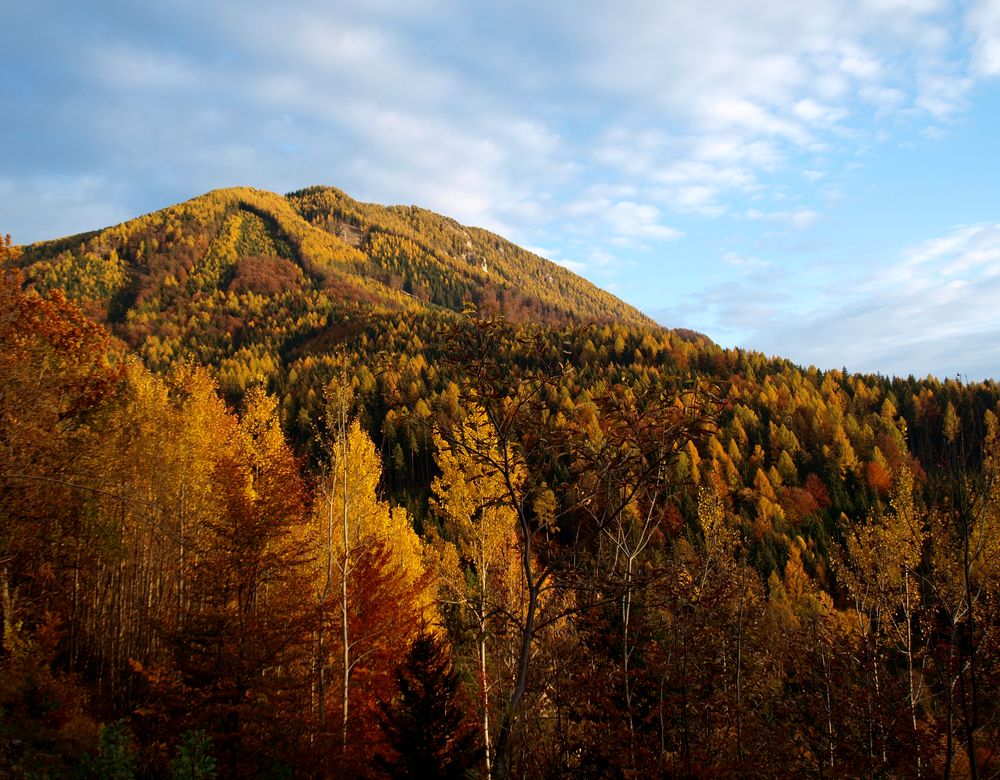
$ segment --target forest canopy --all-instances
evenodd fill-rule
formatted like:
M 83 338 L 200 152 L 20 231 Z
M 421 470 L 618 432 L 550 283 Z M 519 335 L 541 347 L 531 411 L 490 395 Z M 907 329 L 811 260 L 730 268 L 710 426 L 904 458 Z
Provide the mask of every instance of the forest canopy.
M 13 776 L 413 776 L 433 765 L 442 777 L 856 776 L 986 776 L 997 771 L 1000 435 L 997 384 L 859 375 L 805 368 L 662 327 L 576 276 L 493 235 L 420 209 L 359 204 L 335 189 L 313 188 L 283 197 L 249 189 L 219 191 L 106 230 L 26 247 L 3 242 L 0 293 L 0 767 Z

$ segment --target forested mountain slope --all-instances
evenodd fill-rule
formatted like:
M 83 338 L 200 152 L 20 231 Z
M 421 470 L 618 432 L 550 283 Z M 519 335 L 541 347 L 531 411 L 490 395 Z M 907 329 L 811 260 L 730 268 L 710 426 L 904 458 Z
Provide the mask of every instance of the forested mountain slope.
M 106 720 L 126 718 L 155 775 L 199 732 L 233 774 L 253 774 L 272 761 L 318 776 L 357 771 L 374 749 L 406 758 L 377 703 L 400 703 L 392 668 L 423 622 L 437 625 L 463 676 L 464 707 L 487 754 L 474 760 L 480 774 L 499 776 L 908 775 L 989 772 L 999 740 L 1000 442 L 997 383 L 899 379 L 806 369 L 656 325 L 611 295 L 491 234 L 418 209 L 359 204 L 335 189 L 311 188 L 285 197 L 247 189 L 222 190 L 106 230 L 5 251 L 5 285 L 2 495 L 4 502 L 4 662 L 13 675 L 0 703 L 24 723 L 37 723 L 28 676 L 61 706 Z M 55 767 L 79 754 L 61 720 L 34 747 Z M 349 539 L 350 495 L 371 521 Z M 259 702 L 272 702 L 286 717 L 270 731 Z M 359 567 L 348 584 L 333 575 L 355 553 Z M 295 627 L 286 646 L 274 615 Z M 92 721 L 78 736 L 93 749 Z M 425 652 L 406 675 L 438 656 Z M 8 740 L 0 757 L 21 755 Z M 363 631 L 353 646 L 346 625 Z
M 249 386 L 262 381 L 281 399 L 284 424 L 301 445 L 308 445 L 322 402 L 324 384 L 345 370 L 361 401 L 363 420 L 388 459 L 387 485 L 395 491 L 430 485 L 433 449 L 423 425 L 412 421 L 454 405 L 462 368 L 443 362 L 447 335 L 467 303 L 501 315 L 528 332 L 541 329 L 549 354 L 521 355 L 523 362 L 562 361 L 574 368 L 549 403 L 563 415 L 592 415 L 593 400 L 613 384 L 674 390 L 700 376 L 723 394 L 717 431 L 685 455 L 678 467 L 695 487 L 711 477 L 738 506 L 743 522 L 753 522 L 763 568 L 782 566 L 786 540 L 806 526 L 805 538 L 824 547 L 829 533 L 888 494 L 892 471 L 914 455 L 916 467 L 934 469 L 948 461 L 944 417 L 974 452 L 982 438 L 982 415 L 997 404 L 997 385 L 861 376 L 801 369 L 788 362 L 738 350 L 723 350 L 696 334 L 664 330 L 627 305 L 567 271 L 489 233 L 415 207 L 391 207 L 355 202 L 337 189 L 315 187 L 285 196 L 244 188 L 220 190 L 102 231 L 24 247 L 18 262 L 29 285 L 42 292 L 58 288 L 111 330 L 155 372 L 192 360 L 211 369 L 226 397 L 236 403 Z
M 331 308 L 357 302 L 399 312 L 460 311 L 467 300 L 495 308 L 508 318 L 550 321 L 618 321 L 650 324 L 639 312 L 563 268 L 523 250 L 493 234 L 414 207 L 386 207 L 356 202 L 334 188 L 312 188 L 284 197 L 243 187 L 218 191 L 110 228 L 24 248 L 21 262 L 37 290 L 61 288 L 96 317 L 108 320 L 133 347 L 145 349 L 152 364 L 213 338 L 212 328 L 231 333 L 236 343 L 260 343 L 245 320 L 256 315 L 263 299 L 274 299 L 277 309 L 260 311 L 265 316 L 283 312 L 284 332 L 269 334 L 268 347 L 280 349 L 286 339 L 312 329 Z

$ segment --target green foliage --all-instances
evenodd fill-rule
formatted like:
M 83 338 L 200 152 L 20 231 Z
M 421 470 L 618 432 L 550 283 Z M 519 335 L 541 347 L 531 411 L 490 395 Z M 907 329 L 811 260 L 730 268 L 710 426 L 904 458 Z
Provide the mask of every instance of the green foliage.
M 588 283 L 562 267 L 534 255 L 483 229 L 463 226 L 452 220 L 416 207 L 389 207 L 355 202 L 336 189 L 316 187 L 290 194 L 288 199 L 306 220 L 337 236 L 354 239 L 370 258 L 367 268 L 374 269 L 375 275 L 392 285 L 399 286 L 418 299 L 459 311 L 466 300 L 498 311 L 511 319 L 602 320 L 614 318 L 631 323 L 649 324 L 649 320 L 618 299 Z
M 83 763 L 84 777 L 98 778 L 102 780 L 132 780 L 136 774 L 137 762 L 133 736 L 129 727 L 123 720 L 101 726 L 98 752 L 96 756 L 88 754 Z
M 81 246 L 79 254 L 63 252 L 51 260 L 34 264 L 30 269 L 29 278 L 40 292 L 47 292 L 57 288 L 63 290 L 76 299 L 83 301 L 109 301 L 120 291 L 127 281 L 125 265 L 114 249 L 103 257 Z
M 315 756 L 331 754 L 308 703 L 307 661 L 294 655 L 314 641 L 303 633 L 289 649 L 282 621 L 261 632 L 271 613 L 253 606 L 279 592 L 278 547 L 253 535 L 267 526 L 283 539 L 287 511 L 259 506 L 258 459 L 218 459 L 239 438 L 216 388 L 233 407 L 255 386 L 266 385 L 272 440 L 279 422 L 303 460 L 286 457 L 283 485 L 295 485 L 320 462 L 326 388 L 334 376 L 350 388 L 360 422 L 382 456 L 381 492 L 411 510 L 415 528 L 443 540 L 455 539 L 454 519 L 428 510 L 429 489 L 445 470 L 432 433 L 469 420 L 469 361 L 456 360 L 450 337 L 463 318 L 503 315 L 509 323 L 493 391 L 499 402 L 537 385 L 535 428 L 511 428 L 511 444 L 552 452 L 543 500 L 529 502 L 524 521 L 549 545 L 532 549 L 543 567 L 577 513 L 596 509 L 573 501 L 590 473 L 559 448 L 571 440 L 599 453 L 615 433 L 613 411 L 649 399 L 678 405 L 693 387 L 716 412 L 711 426 L 678 449 L 663 477 L 666 502 L 633 500 L 617 536 L 602 536 L 576 560 L 610 561 L 607 578 L 559 570 L 540 602 L 547 628 L 526 681 L 527 716 L 515 735 L 535 763 L 524 774 L 605 772 L 742 775 L 943 773 L 943 764 L 912 763 L 944 747 L 945 714 L 962 710 L 949 698 L 970 673 L 964 634 L 991 649 L 997 573 L 973 555 L 965 568 L 956 550 L 973 538 L 973 553 L 992 561 L 995 472 L 998 384 L 856 375 L 801 367 L 745 350 L 723 350 L 698 334 L 663 329 L 606 292 L 492 234 L 416 208 L 357 203 L 335 189 L 313 188 L 283 197 L 250 189 L 221 190 L 106 230 L 23 248 L 0 244 L 4 265 L 23 268 L 25 283 L 53 300 L 3 287 L 1 335 L 0 559 L 14 606 L 4 608 L 4 672 L 0 767 L 58 767 L 95 744 L 94 711 L 126 715 L 145 692 L 160 706 L 142 710 L 154 735 L 187 728 L 171 768 L 179 776 L 213 776 L 212 742 L 231 772 L 252 747 L 254 771 L 303 765 L 314 775 L 333 771 Z M 929 536 L 915 554 L 914 587 L 934 610 L 906 617 L 924 646 L 907 650 L 924 665 L 900 678 L 900 649 L 881 635 L 901 612 L 861 603 L 863 566 L 854 532 L 896 515 L 904 492 Z M 454 675 L 427 654 L 400 673 L 400 694 L 386 709 L 402 764 L 454 727 L 434 711 Z M 476 714 L 496 726 L 515 651 L 511 634 L 498 633 L 477 649 L 475 668 L 488 692 Z M 173 592 L 156 590 L 178 568 L 166 523 L 186 522 L 201 511 L 202 529 L 183 543 L 183 560 L 214 588 L 203 604 L 185 601 L 199 580 L 186 572 Z M 877 729 L 899 731 L 900 680 L 935 694 L 905 707 L 924 719 L 902 734 L 914 759 L 874 748 Z M 87 771 L 128 772 L 128 737 L 118 724 L 105 729 Z M 108 335 L 59 297 L 62 290 L 166 382 L 130 365 L 121 385 Z M 975 702 L 963 721 L 972 741 L 997 729 L 1000 713 L 993 703 Z M 473 643 L 449 605 L 441 607 L 460 669 L 468 669 Z M 488 568 L 459 556 L 452 567 L 458 585 L 482 585 Z M 709 546 L 701 498 L 713 495 L 712 523 L 725 527 L 725 555 Z M 234 561 L 253 549 L 260 558 L 239 577 L 216 556 L 225 546 Z M 955 594 L 982 577 L 984 598 L 969 611 Z M 130 628 L 102 645 L 100 628 L 113 614 Z M 267 742 L 278 728 L 303 742 L 282 752 Z M 643 541 L 633 569 L 616 570 L 626 555 L 633 537 Z M 979 666 L 985 691 L 1000 680 L 992 661 Z M 144 580 L 120 568 L 143 550 Z M 284 707 L 296 717 L 265 726 L 269 707 Z M 877 685 L 886 702 L 883 715 L 861 694 Z M 185 604 L 184 620 L 163 619 L 164 604 Z M 195 645 L 199 664 L 165 662 Z M 88 613 L 73 600 L 85 592 L 103 600 Z M 16 748 L 13 730 L 30 728 L 37 738 Z M 77 489 L 95 473 L 105 480 L 92 492 Z M 296 587 L 277 603 L 295 613 Z M 236 693 L 217 687 L 232 672 Z M 25 484 L 24 474 L 62 482 Z M 92 711 L 82 691 L 100 691 Z M 605 606 L 584 616 L 587 599 Z M 519 607 L 503 605 L 513 625 Z M 188 713 L 175 728 L 170 712 Z M 238 665 L 256 656 L 261 668 Z
M 492 234 L 417 208 L 358 203 L 333 188 L 311 188 L 284 197 L 249 189 L 221 190 L 101 232 L 27 247 L 17 262 L 27 269 L 28 281 L 43 290 L 57 287 L 113 320 L 112 329 L 160 373 L 191 358 L 211 368 L 225 396 L 235 404 L 254 382 L 263 382 L 280 397 L 283 424 L 307 448 L 320 412 L 322 388 L 333 374 L 346 371 L 359 397 L 361 419 L 387 454 L 386 483 L 400 501 L 426 490 L 434 471 L 431 442 L 425 427 L 428 412 L 456 414 L 454 390 L 462 367 L 442 364 L 446 336 L 467 301 L 521 322 L 525 337 L 542 332 L 543 352 L 517 356 L 525 370 L 543 361 L 562 360 L 575 367 L 549 401 L 552 414 L 576 421 L 595 414 L 595 401 L 615 385 L 672 390 L 701 375 L 722 383 L 725 406 L 715 431 L 678 465 L 692 485 L 714 483 L 727 503 L 753 521 L 752 537 L 778 542 L 800 528 L 833 527 L 840 515 L 861 516 L 887 495 L 888 473 L 911 457 L 934 469 L 950 442 L 961 440 L 972 451 L 981 435 L 976 422 L 1000 397 L 996 385 L 907 380 L 800 369 L 787 362 L 739 350 L 722 350 L 696 334 L 662 330 L 609 294 Z M 772 554 L 754 557 L 765 569 L 780 562 Z M 688 520 L 693 518 L 694 501 L 679 502 Z M 817 479 L 826 499 L 816 500 Z
M 184 733 L 181 742 L 178 744 L 176 754 L 170 765 L 170 775 L 172 780 L 210 780 L 216 777 L 216 762 L 212 754 L 212 739 L 204 730 L 196 729 Z

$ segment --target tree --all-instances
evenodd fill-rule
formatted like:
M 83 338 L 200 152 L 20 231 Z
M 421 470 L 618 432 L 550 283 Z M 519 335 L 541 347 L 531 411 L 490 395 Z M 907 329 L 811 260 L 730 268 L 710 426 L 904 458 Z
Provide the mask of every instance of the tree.
M 479 712 L 486 776 L 491 774 L 491 693 L 497 681 L 489 663 L 489 642 L 497 637 L 499 626 L 507 613 L 519 614 L 519 572 L 517 556 L 516 515 L 505 500 L 506 488 L 498 474 L 467 456 L 468 450 L 489 451 L 488 428 L 482 409 L 468 409 L 465 424 L 452 429 L 452 434 L 462 439 L 461 445 L 453 446 L 438 432 L 433 436 L 436 449 L 435 461 L 441 474 L 432 483 L 431 508 L 442 521 L 444 538 L 436 546 L 440 598 L 444 603 L 457 605 L 471 620 L 475 648 Z
M 918 775 L 926 771 L 927 741 L 920 732 L 927 693 L 923 667 L 927 660 L 919 638 L 924 617 L 922 573 L 927 517 L 919 511 L 914 499 L 915 484 L 912 470 L 903 463 L 894 474 L 894 486 L 888 511 L 878 511 L 864 523 L 857 523 L 847 534 L 846 565 L 840 572 L 853 605 L 858 639 L 856 651 L 869 684 L 865 693 L 868 753 L 872 766 L 905 765 Z M 905 661 L 904 702 L 893 701 L 894 682 L 892 669 L 898 656 Z M 908 730 L 894 730 L 892 724 L 900 705 L 908 712 Z M 890 745 L 906 746 L 899 754 L 890 755 Z
M 21 256 L 20 247 L 14 245 L 10 234 L 6 234 L 0 237 L 0 266 L 13 263 Z
M 61 773 L 97 740 L 97 725 L 88 704 L 90 691 L 66 657 L 66 640 L 72 608 L 73 583 L 79 571 L 68 551 L 79 547 L 73 533 L 82 511 L 112 494 L 88 475 L 85 465 L 94 446 L 91 423 L 113 405 L 121 374 L 107 331 L 90 322 L 58 293 L 47 299 L 22 288 L 22 275 L 5 267 L 19 255 L 7 236 L 0 244 L 0 338 L 0 686 L 0 773 Z
M 415 780 L 460 780 L 479 760 L 480 748 L 475 728 L 468 722 L 463 705 L 460 677 L 453 667 L 447 648 L 438 637 L 425 631 L 413 641 L 404 661 L 396 671 L 398 694 L 394 700 L 381 703 L 382 727 L 395 754 L 391 759 L 381 756 L 379 762 L 392 778 L 411 778 Z
M 105 407 L 118 385 L 121 369 L 111 364 L 114 357 L 108 333 L 88 320 L 58 293 L 50 300 L 21 289 L 21 274 L 4 269 L 0 271 L 0 507 L 0 599 L 4 645 L 19 622 L 29 629 L 48 609 L 61 611 L 64 605 L 44 603 L 53 592 L 36 580 L 38 569 L 53 550 L 58 549 L 64 525 L 50 520 L 66 515 L 66 508 L 101 493 L 87 488 L 97 487 L 76 468 L 79 456 L 88 446 L 87 418 Z M 39 598 L 36 614 L 19 614 L 18 591 L 28 599 Z M 0 245 L 8 259 L 14 251 L 6 238 Z
M 338 713 L 339 746 L 344 762 L 362 755 L 362 740 L 376 740 L 375 701 L 389 696 L 398 650 L 416 635 L 421 621 L 433 618 L 433 600 L 423 562 L 423 545 L 415 533 L 407 511 L 377 498 L 382 466 L 374 445 L 357 420 L 350 420 L 348 396 L 331 389 L 328 393 L 326 452 L 328 459 L 313 508 L 311 538 L 318 616 L 315 672 L 318 691 L 317 712 L 321 732 L 331 709 Z M 334 672 L 341 681 L 335 703 L 331 702 L 325 679 Z M 328 626 L 340 641 L 336 644 L 326 640 Z
M 170 765 L 171 780 L 213 780 L 216 776 L 216 761 L 211 754 L 212 740 L 203 730 L 192 730 L 184 734 L 181 742 L 178 746 L 176 754 Z
M 668 775 L 699 776 L 707 774 L 738 775 L 751 768 L 750 757 L 764 751 L 757 711 L 763 700 L 762 692 L 774 683 L 763 678 L 761 657 L 765 652 L 757 642 L 762 615 L 763 589 L 757 574 L 747 563 L 737 528 L 721 497 L 712 488 L 701 488 L 697 496 L 697 526 L 688 526 L 659 557 L 660 577 L 643 583 L 640 578 L 635 595 L 634 683 L 635 735 L 635 771 L 640 775 L 663 773 Z M 657 565 L 647 558 L 642 568 Z M 762 755 L 755 762 L 767 767 Z
M 570 368 L 548 357 L 552 353 L 537 330 L 520 336 L 504 320 L 467 317 L 453 331 L 448 360 L 463 367 L 465 407 L 482 410 L 486 432 L 475 438 L 461 435 L 461 424 L 441 426 L 441 434 L 450 446 L 503 486 L 501 502 L 516 518 L 520 586 L 524 596 L 523 612 L 515 617 L 517 644 L 512 680 L 494 744 L 494 778 L 508 778 L 512 734 L 520 719 L 537 633 L 565 618 L 560 597 L 551 599 L 554 610 L 543 615 L 545 596 L 563 586 L 557 574 L 572 579 L 578 554 L 592 545 L 649 484 L 657 484 L 689 441 L 709 430 L 705 393 L 698 387 L 672 395 L 632 393 L 619 386 L 579 407 L 573 425 L 559 425 L 545 401 L 565 381 Z M 548 493 L 556 499 L 554 508 L 539 512 Z
M 959 770 L 974 778 L 989 771 L 996 745 L 998 712 L 993 703 L 1000 679 L 1000 664 L 996 661 L 1000 652 L 1000 606 L 997 602 L 996 585 L 1000 578 L 1000 424 L 991 410 L 986 413 L 980 469 L 973 468 L 969 446 L 960 429 L 952 429 L 947 461 L 939 477 L 940 503 L 932 508 L 927 524 L 929 568 L 923 580 L 935 618 L 929 626 L 931 653 L 939 695 L 946 707 L 943 714 L 946 743 L 944 776 Z M 965 767 L 954 766 L 956 736 L 964 750 Z
M 136 772 L 136 753 L 131 732 L 124 721 L 115 722 L 101 727 L 99 750 L 96 756 L 87 756 L 84 762 L 84 770 L 87 776 L 102 780 L 133 780 Z
M 273 761 L 275 737 L 285 730 L 293 734 L 308 697 L 305 688 L 306 650 L 312 613 L 301 594 L 307 592 L 308 550 L 302 540 L 306 520 L 304 488 L 296 460 L 285 443 L 279 427 L 276 401 L 258 389 L 248 394 L 240 421 L 230 420 L 226 447 L 217 454 L 211 467 L 222 509 L 189 537 L 191 565 L 188 589 L 189 611 L 170 634 L 173 662 L 180 674 L 180 706 L 193 715 L 191 726 L 209 729 L 227 775 L 259 771 Z M 293 752 L 295 744 L 287 740 L 278 747 Z M 268 701 L 266 711 L 259 704 Z

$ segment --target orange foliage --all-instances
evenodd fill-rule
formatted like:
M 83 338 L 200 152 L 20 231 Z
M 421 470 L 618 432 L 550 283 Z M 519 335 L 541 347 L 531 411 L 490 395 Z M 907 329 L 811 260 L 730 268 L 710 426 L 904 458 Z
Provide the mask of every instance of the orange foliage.
M 887 494 L 892 489 L 892 479 L 890 475 L 882 465 L 876 461 L 871 461 L 866 464 L 866 482 L 872 490 L 881 495 Z
M 830 505 L 830 497 L 826 486 L 816 474 L 810 473 L 806 480 L 806 488 L 812 496 L 819 508 L 823 509 Z
M 305 279 L 299 267 L 287 259 L 271 256 L 251 256 L 240 258 L 235 267 L 235 275 L 226 290 L 238 294 L 249 292 L 269 296 L 298 289 Z

